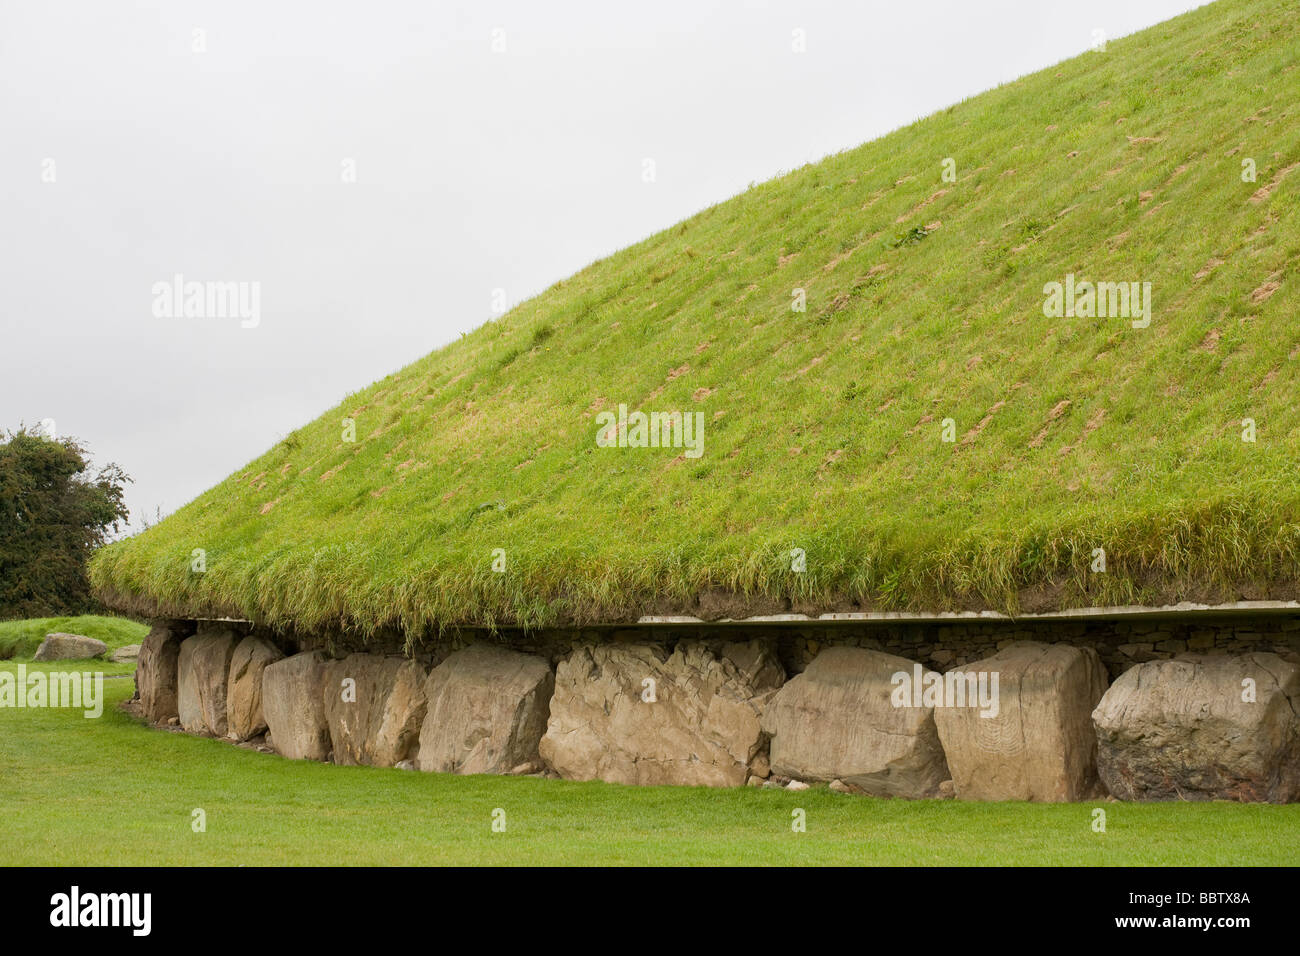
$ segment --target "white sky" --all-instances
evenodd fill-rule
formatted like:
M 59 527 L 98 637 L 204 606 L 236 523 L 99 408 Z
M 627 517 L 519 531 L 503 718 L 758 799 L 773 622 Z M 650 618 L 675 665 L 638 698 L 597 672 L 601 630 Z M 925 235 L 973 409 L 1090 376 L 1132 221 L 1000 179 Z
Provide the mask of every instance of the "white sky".
M 97 463 L 117 461 L 136 479 L 127 496 L 134 517 L 175 510 L 341 399 L 490 319 L 494 288 L 519 302 L 594 261 L 773 175 L 869 140 L 968 96 L 1089 49 L 1095 28 L 1114 39 L 1200 5 L 1192 0 L 913 0 L 909 2 L 493 2 L 459 3 L 310 0 L 187 2 L 0 0 L 0 429 L 48 419 L 89 445 Z M 238 318 L 157 318 L 151 286 L 178 273 L 189 279 L 258 282 L 261 324 L 243 329 Z M 646 157 L 656 161 L 656 182 L 641 179 Z M 341 182 L 346 159 L 355 161 L 356 183 Z M 804 30 L 806 53 L 791 50 L 795 29 Z M 492 52 L 493 30 L 504 30 L 505 52 Z M 207 52 L 194 53 L 195 29 L 202 30 Z

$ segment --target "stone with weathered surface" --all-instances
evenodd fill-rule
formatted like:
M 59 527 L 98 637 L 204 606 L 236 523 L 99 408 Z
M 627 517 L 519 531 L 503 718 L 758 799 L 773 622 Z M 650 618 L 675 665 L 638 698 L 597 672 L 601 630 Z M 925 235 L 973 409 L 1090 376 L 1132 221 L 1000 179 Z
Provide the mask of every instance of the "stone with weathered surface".
M 424 686 L 428 674 L 418 662 L 395 657 L 358 653 L 327 664 L 323 702 L 336 764 L 390 766 L 416 756 L 420 731 L 426 710 Z
M 203 632 L 182 642 L 178 662 L 178 712 L 181 726 L 188 732 L 224 737 L 227 732 L 227 684 L 231 657 L 240 637 L 232 630 L 220 629 Z
M 126 645 L 116 649 L 109 654 L 109 661 L 116 663 L 125 663 L 138 661 L 141 648 L 141 644 L 134 644 L 130 645 Z
M 1091 648 L 1018 641 L 992 656 L 956 669 L 967 674 L 998 674 L 997 716 L 984 717 L 978 707 L 936 706 L 935 720 L 958 800 L 1015 800 L 1063 802 L 1089 798 L 1101 792 L 1096 770 L 1096 738 L 1091 725 L 1091 713 L 1107 688 L 1106 674 L 1098 656 Z
M 546 729 L 554 683 L 553 671 L 546 659 L 486 644 L 475 644 L 454 653 L 432 670 L 423 689 L 429 706 L 420 731 L 418 768 L 427 771 L 464 773 L 509 773 L 538 760 L 538 744 Z
M 766 646 L 732 645 L 717 654 L 703 642 L 682 642 L 669 655 L 661 648 L 645 645 L 591 645 L 580 647 L 558 666 L 547 731 L 538 748 L 542 759 L 563 777 L 576 780 L 598 779 L 618 783 L 744 786 L 751 760 L 760 754 L 766 742 L 759 721 L 764 707 L 784 675 Z M 653 681 L 654 703 L 644 699 L 651 687 Z
M 1238 656 L 1188 656 L 1136 665 L 1117 678 L 1094 711 L 1100 776 L 1112 795 L 1125 800 L 1221 799 L 1248 802 L 1293 802 L 1300 796 L 1300 668 L 1271 653 L 1260 652 Z
M 939 739 L 932 706 L 895 706 L 892 698 L 896 685 L 891 678 L 900 672 L 912 676 L 916 662 L 879 651 L 850 647 L 830 647 L 818 654 L 803 672 L 786 683 L 767 706 L 762 717 L 762 730 L 771 735 L 770 762 L 774 774 L 806 781 L 840 781 L 873 795 L 917 798 L 937 795 L 939 785 L 950 777 Z
M 269 729 L 269 742 L 276 752 L 290 759 L 326 760 L 330 752 L 331 740 L 324 702 L 327 659 L 319 650 L 293 655 L 265 666 L 262 672 L 262 705 L 264 717 Z
M 84 636 L 57 632 L 53 632 L 46 635 L 33 657 L 33 661 L 51 661 L 88 659 L 100 657 L 107 652 L 107 644 L 101 640 Z
M 731 662 L 736 668 L 742 680 L 752 687 L 770 689 L 780 688 L 786 680 L 786 673 L 782 665 L 773 652 L 771 646 L 765 642 L 756 640 L 723 643 L 720 649 L 721 656 Z
M 276 646 L 262 637 L 249 636 L 244 638 L 235 648 L 230 661 L 227 689 L 227 734 L 236 740 L 243 741 L 254 737 L 267 729 L 263 708 L 262 678 L 265 667 L 285 657 Z
M 167 723 L 171 718 L 178 717 L 178 668 L 181 640 L 175 630 L 165 624 L 155 624 L 142 642 L 135 673 L 135 680 L 143 717 L 154 723 Z

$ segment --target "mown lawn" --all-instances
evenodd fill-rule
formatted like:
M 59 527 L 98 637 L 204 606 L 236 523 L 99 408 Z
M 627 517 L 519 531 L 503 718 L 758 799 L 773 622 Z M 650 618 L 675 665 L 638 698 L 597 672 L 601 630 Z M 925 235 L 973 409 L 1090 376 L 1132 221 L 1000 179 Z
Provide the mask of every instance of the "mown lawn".
M 132 691 L 130 679 L 107 680 L 104 717 L 89 721 L 73 711 L 0 710 L 0 865 L 543 864 L 547 865 L 818 864 L 947 865 L 989 864 L 1172 865 L 1300 865 L 1300 805 L 1172 804 L 979 804 L 895 801 L 839 795 L 820 788 L 804 792 L 622 786 L 522 778 L 470 777 L 295 762 L 213 741 L 148 728 L 116 708 Z M 1091 829 L 1095 805 L 1106 809 L 1106 833 Z M 806 811 L 806 833 L 792 832 L 792 811 Z M 492 832 L 493 810 L 505 810 L 506 832 Z M 193 810 L 206 811 L 206 832 L 193 832 Z

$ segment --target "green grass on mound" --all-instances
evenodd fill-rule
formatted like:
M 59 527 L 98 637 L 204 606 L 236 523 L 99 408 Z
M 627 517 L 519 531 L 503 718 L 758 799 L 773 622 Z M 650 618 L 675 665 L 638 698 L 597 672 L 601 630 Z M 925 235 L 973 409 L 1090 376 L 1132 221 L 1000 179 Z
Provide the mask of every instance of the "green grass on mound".
M 1300 865 L 1300 805 L 1176 804 L 992 804 L 891 800 L 839 795 L 819 787 L 800 793 L 738 789 L 642 787 L 486 776 L 460 776 L 290 761 L 214 741 L 147 728 L 115 707 L 132 693 L 130 680 L 109 680 L 104 716 L 94 721 L 67 710 L 0 710 L 0 865 L 368 865 L 495 864 L 508 865 L 859 864 L 896 865 Z M 1092 831 L 1095 806 L 1106 810 L 1106 833 Z M 506 832 L 492 832 L 493 811 L 505 810 Z M 805 812 L 806 833 L 792 832 L 793 811 Z M 205 811 L 206 832 L 192 830 L 195 809 Z
M 46 635 L 54 632 L 69 633 L 103 640 L 108 646 L 109 652 L 123 646 L 140 643 L 148 632 L 148 626 L 135 621 L 117 617 L 89 615 L 82 616 L 39 618 L 11 621 L 0 621 L 0 659 L 30 659 Z
M 1285 0 L 1223 0 L 951 107 L 880 139 L 769 181 L 595 264 L 461 339 L 347 399 L 157 526 L 98 554 L 91 576 L 105 599 L 138 613 L 224 613 L 303 627 L 581 622 L 631 619 L 649 610 L 695 612 L 699 596 L 718 596 L 730 610 L 988 607 L 1025 610 L 1096 604 L 1296 595 L 1300 552 L 1300 326 L 1295 320 L 1300 242 L 1300 18 Z M 597 417 L 623 404 L 632 410 L 703 414 L 703 455 L 689 458 L 680 448 L 597 448 Z M 1045 287 L 1072 274 L 1078 281 L 1151 283 L 1151 325 L 1134 329 L 1130 317 L 1045 317 Z M 761 808 L 768 796 L 708 797 Z M 1097 547 L 1106 549 L 1106 574 L 1090 573 Z M 506 573 L 493 573 L 494 549 L 505 551 Z M 796 289 L 806 291 L 806 312 L 791 311 Z M 1243 419 L 1253 419 L 1257 441 L 1243 442 Z M 806 571 L 792 570 L 794 548 L 806 552 Z M 205 551 L 206 571 L 192 571 L 195 549 Z

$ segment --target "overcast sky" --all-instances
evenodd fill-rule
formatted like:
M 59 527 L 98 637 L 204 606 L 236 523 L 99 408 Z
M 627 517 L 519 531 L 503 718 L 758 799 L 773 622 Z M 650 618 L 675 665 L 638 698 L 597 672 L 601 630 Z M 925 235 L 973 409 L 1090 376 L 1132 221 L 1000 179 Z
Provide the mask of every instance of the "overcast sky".
M 934 0 L 822 3 L 405 2 L 314 0 L 179 2 L 0 0 L 0 429 L 47 420 L 89 445 L 97 463 L 116 461 L 136 479 L 128 494 L 133 520 L 174 510 L 346 396 L 492 318 L 494 289 L 519 302 L 600 258 L 765 179 L 883 134 L 942 107 L 1090 48 L 1096 30 L 1119 37 L 1200 5 L 1190 0 Z M 154 285 L 180 273 L 186 280 L 259 283 L 260 321 L 155 315 Z M 646 158 L 654 161 L 654 182 L 643 178 Z

